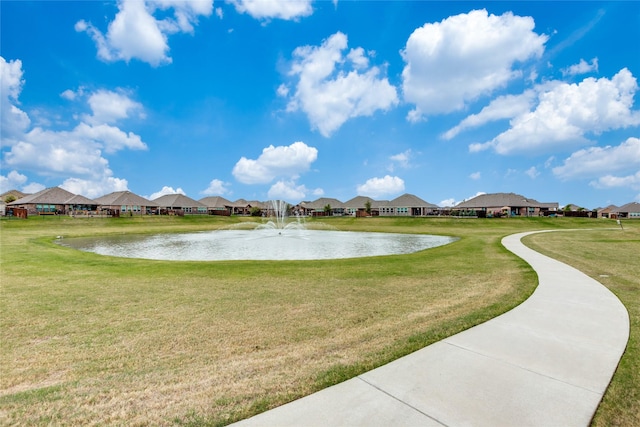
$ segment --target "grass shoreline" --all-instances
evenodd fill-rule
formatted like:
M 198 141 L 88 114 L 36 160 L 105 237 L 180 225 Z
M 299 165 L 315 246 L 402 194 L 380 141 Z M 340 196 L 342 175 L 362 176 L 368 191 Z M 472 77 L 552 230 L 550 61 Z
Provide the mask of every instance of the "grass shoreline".
M 495 316 L 521 303 L 535 288 L 536 278 L 529 266 L 499 245 L 503 235 L 534 229 L 612 227 L 610 221 L 549 218 L 472 220 L 407 218 L 332 218 L 317 222 L 345 230 L 444 234 L 462 237 L 455 243 L 409 255 L 326 261 L 258 261 L 172 262 L 122 259 L 80 252 L 54 244 L 54 237 L 102 234 L 201 231 L 226 227 L 244 220 L 239 218 L 157 217 L 106 219 L 35 218 L 24 221 L 1 221 L 2 325 L 2 377 L 0 381 L 0 421 L 4 424 L 54 424 L 225 425 L 361 373 Z

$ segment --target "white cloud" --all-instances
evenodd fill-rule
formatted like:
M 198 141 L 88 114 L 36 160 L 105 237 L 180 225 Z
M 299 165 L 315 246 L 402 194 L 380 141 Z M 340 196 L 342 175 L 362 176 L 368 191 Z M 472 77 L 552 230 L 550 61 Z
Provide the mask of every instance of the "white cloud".
M 27 182 L 28 178 L 24 175 L 14 170 L 10 172 L 5 176 L 0 175 L 0 194 L 10 190 L 20 188 Z
M 397 194 L 405 190 L 405 186 L 404 182 L 400 177 L 387 175 L 381 178 L 376 177 L 368 180 L 363 184 L 357 186 L 357 194 L 374 198 L 387 195 Z
M 387 171 L 393 172 L 397 166 L 403 169 L 407 169 L 411 167 L 411 160 L 414 154 L 412 150 L 408 149 L 403 152 L 390 156 L 391 163 L 387 167 Z
M 127 180 L 113 177 L 111 176 L 106 176 L 96 179 L 83 179 L 74 177 L 66 179 L 60 186 L 62 188 L 75 194 L 80 194 L 89 198 L 97 198 L 116 191 L 124 191 L 128 190 L 128 184 Z
M 15 101 L 17 100 L 21 92 L 24 82 L 23 78 L 22 63 L 19 59 L 7 62 L 4 57 L 0 57 L 0 81 L 0 88 L 4 98 L 11 99 Z
M 590 185 L 596 188 L 602 189 L 606 189 L 620 187 L 626 187 L 636 189 L 640 189 L 640 170 L 634 174 L 629 175 L 625 176 L 620 176 L 606 175 L 595 180 L 589 183 Z
M 297 202 L 304 199 L 309 191 L 304 185 L 299 185 L 293 180 L 286 181 L 284 180 L 280 180 L 271 186 L 268 192 L 268 197 L 272 200 L 285 200 L 293 202 Z
M 486 192 L 482 191 L 478 191 L 472 196 L 468 197 L 464 199 L 463 200 L 463 201 L 467 201 L 472 199 L 481 195 L 483 195 L 487 194 Z
M 39 192 L 47 188 L 43 185 L 39 183 L 29 183 L 23 187 L 22 191 L 28 194 L 34 194 Z
M 163 186 L 161 190 L 150 195 L 150 196 L 146 199 L 153 200 L 165 195 L 179 194 L 186 195 L 186 194 L 183 189 L 179 187 L 175 189 L 173 187 L 167 186 Z
M 12 190 L 18 190 L 28 194 L 36 193 L 46 188 L 44 185 L 37 183 L 28 183 L 28 177 L 12 169 L 6 176 L 0 175 L 0 194 Z
M 342 54 L 347 48 L 347 36 L 339 31 L 324 41 L 321 46 L 304 46 L 296 48 L 293 53 L 294 61 L 288 74 L 298 78 L 295 91 L 287 106 L 287 112 L 302 110 L 307 116 L 313 129 L 318 129 L 323 136 L 328 137 L 345 123 L 350 118 L 373 115 L 378 110 L 387 110 L 398 103 L 396 89 L 389 82 L 387 78 L 380 77 L 381 71 L 377 66 L 367 67 L 368 61 L 362 48 L 352 49 L 346 56 Z
M 445 199 L 439 203 L 438 202 L 438 206 L 443 207 L 453 207 L 460 203 L 465 201 L 470 200 L 478 196 L 486 194 L 486 192 L 480 191 L 474 195 L 464 199 L 462 201 L 458 201 L 454 198 Z
M 408 119 L 415 122 L 425 115 L 451 112 L 463 109 L 467 103 L 506 85 L 512 79 L 522 76 L 522 72 L 514 68 L 516 64 L 542 55 L 548 37 L 534 33 L 534 20 L 530 17 L 514 16 L 510 11 L 499 16 L 488 14 L 486 10 L 476 10 L 468 13 L 449 17 L 440 22 L 428 23 L 414 31 L 409 38 L 401 54 L 406 64 L 402 74 L 404 100 L 417 106 L 409 114 Z
M 88 99 L 88 103 L 92 111 L 92 115 L 84 118 L 86 122 L 94 124 L 97 123 L 113 123 L 119 120 L 131 117 L 131 113 L 138 112 L 139 118 L 144 118 L 143 108 L 141 104 L 133 100 L 123 93 L 105 90 L 98 90 L 90 95 Z
M 8 62 L 0 55 L 0 112 L 0 134 L 3 141 L 3 145 L 7 145 L 7 140 L 15 137 L 23 132 L 30 124 L 30 120 L 27 114 L 16 105 L 24 83 L 23 77 L 22 64 L 20 60 L 13 60 Z
M 481 177 L 481 172 L 474 172 L 469 175 L 469 179 L 470 178 L 473 180 L 479 180 Z
M 76 97 L 77 96 L 75 92 L 69 89 L 67 89 L 60 94 L 61 97 L 67 100 L 73 101 Z
M 263 150 L 262 154 L 256 160 L 243 157 L 235 164 L 232 172 L 235 178 L 239 181 L 246 184 L 263 184 L 271 182 L 277 177 L 294 178 L 300 174 L 309 170 L 310 166 L 317 158 L 318 151 L 315 147 L 311 147 L 302 142 L 295 142 L 288 146 L 281 146 L 275 147 L 271 145 Z
M 540 173 L 534 165 L 524 172 L 524 173 L 532 179 L 538 178 L 536 177 L 540 175 Z
M 281 84 L 277 89 L 277 95 L 281 97 L 287 97 L 289 93 L 289 89 L 285 84 Z
M 628 69 L 624 68 L 612 78 L 587 78 L 578 84 L 570 84 L 557 81 L 538 86 L 537 104 L 534 110 L 523 113 L 512 119 L 510 129 L 500 134 L 489 142 L 470 145 L 470 151 L 479 151 L 492 148 L 499 154 L 511 154 L 523 152 L 538 152 L 542 153 L 556 150 L 560 147 L 573 147 L 590 143 L 585 134 L 599 134 L 605 131 L 633 126 L 640 124 L 640 111 L 632 110 L 634 103 L 634 96 L 638 88 L 636 80 Z
M 563 165 L 552 169 L 553 173 L 561 179 L 567 179 L 585 177 L 593 177 L 602 174 L 610 174 L 614 172 L 622 172 L 640 169 L 640 139 L 632 137 L 617 146 L 593 147 L 575 152 L 568 158 L 564 161 Z
M 451 207 L 455 206 L 458 202 L 453 198 L 449 198 L 449 199 L 442 200 L 442 201 L 438 203 L 438 206 L 443 207 Z
M 285 20 L 297 20 L 303 17 L 309 16 L 313 13 L 313 9 L 311 5 L 312 0 L 288 0 L 284 1 L 280 0 L 228 0 L 228 2 L 234 5 L 238 13 L 246 13 L 256 19 L 269 19 L 273 18 Z
M 123 149 L 144 150 L 148 147 L 138 135 L 103 122 L 127 117 L 132 110 L 141 110 L 142 106 L 115 92 L 103 91 L 95 92 L 101 95 L 90 94 L 88 99 L 94 101 L 92 108 L 95 113 L 91 116 L 82 116 L 86 121 L 81 122 L 70 130 L 51 130 L 44 126 L 36 126 L 29 129 L 31 121 L 27 113 L 20 111 L 24 122 L 19 126 L 14 125 L 9 129 L 4 128 L 5 111 L 14 111 L 22 83 L 22 72 L 20 60 L 7 63 L 0 56 L 3 74 L 1 101 L 3 108 L 3 122 L 2 137 L 4 164 L 18 170 L 23 169 L 30 170 L 43 175 L 72 175 L 72 179 L 67 181 L 69 186 L 78 186 L 84 181 L 111 188 L 122 185 L 118 178 L 114 178 L 104 154 L 111 154 Z M 5 73 L 13 78 L 5 80 Z M 106 101 L 97 103 L 101 98 Z M 76 95 L 83 93 L 80 89 Z
M 529 112 L 536 95 L 534 91 L 529 90 L 520 95 L 511 95 L 501 96 L 493 100 L 477 114 L 473 114 L 468 116 L 457 125 L 443 134 L 444 139 L 449 140 L 457 136 L 460 132 L 481 126 L 489 122 L 504 119 L 510 119 L 524 113 Z
M 97 56 L 101 59 L 108 62 L 121 60 L 128 61 L 135 58 L 155 66 L 170 63 L 172 59 L 168 56 L 169 48 L 167 40 L 169 35 L 179 32 L 192 33 L 199 16 L 208 16 L 212 13 L 213 5 L 213 0 L 194 1 L 164 0 L 145 1 L 137 0 L 119 0 L 118 5 L 118 11 L 113 21 L 109 23 L 106 35 L 90 23 L 83 20 L 77 22 L 74 29 L 79 32 L 87 32 L 95 42 L 98 50 Z M 169 9 L 173 9 L 173 17 L 167 16 L 162 19 L 155 18 L 153 13 L 162 12 Z
M 24 168 L 46 173 L 65 174 L 69 173 L 94 177 L 105 175 L 110 176 L 111 172 L 108 167 L 108 161 L 103 156 L 103 152 L 109 154 L 125 148 L 143 150 L 147 148 L 139 136 L 132 133 L 126 133 L 115 127 L 107 125 L 92 126 L 82 123 L 71 131 L 51 131 L 37 127 L 28 132 L 5 153 L 6 164 L 18 168 Z
M 589 64 L 582 58 L 579 63 L 566 68 L 561 70 L 562 74 L 571 76 L 581 74 L 585 74 L 591 72 L 598 72 L 598 58 L 593 58 Z
M 401 153 L 394 155 L 391 156 L 390 159 L 391 160 L 399 165 L 404 168 L 408 168 L 410 163 L 410 160 L 412 156 L 412 151 L 413 150 L 409 149 Z
M 209 186 L 204 190 L 199 193 L 207 196 L 222 195 L 231 193 L 231 191 L 227 188 L 230 184 L 222 181 L 218 179 L 213 179 L 209 184 Z

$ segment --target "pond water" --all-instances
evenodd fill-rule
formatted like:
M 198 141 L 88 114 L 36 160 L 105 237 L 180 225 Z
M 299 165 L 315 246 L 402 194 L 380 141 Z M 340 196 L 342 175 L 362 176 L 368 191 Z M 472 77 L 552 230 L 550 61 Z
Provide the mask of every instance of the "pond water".
M 59 244 L 80 250 L 110 256 L 159 260 L 196 261 L 237 260 L 309 260 L 351 258 L 398 254 L 407 254 L 451 243 L 457 239 L 452 237 L 428 235 L 300 229 L 272 229 L 238 230 L 229 229 L 194 233 L 143 235 L 125 235 L 97 237 L 58 239 Z

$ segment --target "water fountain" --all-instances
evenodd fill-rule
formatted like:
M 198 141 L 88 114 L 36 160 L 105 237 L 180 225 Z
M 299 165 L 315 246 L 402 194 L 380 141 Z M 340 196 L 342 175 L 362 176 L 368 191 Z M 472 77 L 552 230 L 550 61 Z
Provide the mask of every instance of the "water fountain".
M 294 212 L 296 220 L 289 222 L 289 205 L 285 201 L 279 200 L 271 200 L 268 204 L 272 208 L 263 214 L 265 219 L 267 218 L 266 222 L 256 227 L 256 229 L 283 230 L 301 230 L 306 229 L 306 224 L 302 215 L 298 211 Z M 278 235 L 282 235 L 281 230 Z
M 242 222 L 243 228 L 233 228 L 204 232 L 136 236 L 126 235 L 83 238 L 66 238 L 56 242 L 62 245 L 85 251 L 111 256 L 163 260 L 196 261 L 237 260 L 309 260 L 351 258 L 399 254 L 406 254 L 450 243 L 457 239 L 446 236 L 390 233 L 358 232 L 313 229 L 306 224 L 304 216 L 295 213 L 293 220 L 288 214 L 288 205 L 282 201 L 272 201 L 269 215 L 264 217 L 262 222 L 247 230 L 247 222 Z

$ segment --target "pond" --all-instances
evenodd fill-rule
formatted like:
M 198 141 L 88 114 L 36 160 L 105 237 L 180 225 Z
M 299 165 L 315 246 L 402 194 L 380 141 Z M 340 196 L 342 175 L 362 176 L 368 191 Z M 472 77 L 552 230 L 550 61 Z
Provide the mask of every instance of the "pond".
M 458 239 L 453 237 L 428 235 L 388 233 L 298 229 L 272 229 L 238 230 L 229 229 L 194 233 L 143 235 L 121 235 L 115 236 L 57 239 L 59 244 L 80 250 L 110 256 L 159 260 L 194 261 L 245 260 L 310 260 L 352 258 L 411 253 L 448 244 Z

